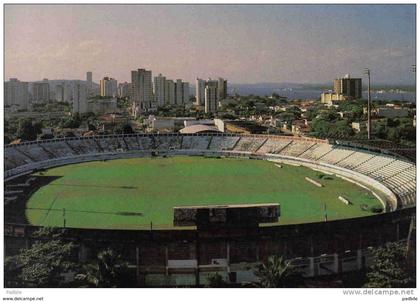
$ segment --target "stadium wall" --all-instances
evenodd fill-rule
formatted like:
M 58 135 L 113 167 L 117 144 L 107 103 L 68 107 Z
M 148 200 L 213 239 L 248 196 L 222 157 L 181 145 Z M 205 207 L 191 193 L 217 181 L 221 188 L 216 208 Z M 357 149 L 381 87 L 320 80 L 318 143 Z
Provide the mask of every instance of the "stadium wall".
M 389 241 L 406 240 L 411 222 L 416 208 L 408 208 L 374 216 L 333 221 L 303 224 L 262 227 L 250 229 L 168 230 L 107 230 L 66 228 L 65 236 L 75 242 L 79 247 L 79 259 L 83 262 L 94 258 L 96 251 L 110 246 L 122 251 L 124 258 L 136 272 L 139 286 L 187 286 L 204 285 L 208 274 L 217 272 L 223 275 L 233 283 L 243 283 L 255 280 L 252 271 L 257 264 L 265 260 L 271 255 L 281 255 L 292 261 L 292 264 L 300 269 L 305 277 L 322 276 L 349 272 L 361 269 L 369 265 L 371 260 L 370 250 Z M 29 246 L 34 240 L 32 235 L 39 227 L 27 225 L 7 224 L 5 228 L 5 255 L 13 255 L 21 248 Z

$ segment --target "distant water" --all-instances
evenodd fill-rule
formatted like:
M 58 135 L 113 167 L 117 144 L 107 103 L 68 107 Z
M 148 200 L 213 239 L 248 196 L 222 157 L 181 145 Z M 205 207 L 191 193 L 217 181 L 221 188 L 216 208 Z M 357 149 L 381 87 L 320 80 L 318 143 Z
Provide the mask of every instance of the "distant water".
M 230 93 L 234 91 L 240 95 L 253 95 L 260 96 L 271 95 L 272 93 L 276 93 L 289 99 L 317 99 L 321 97 L 322 90 L 309 89 L 301 88 L 295 88 L 291 89 L 287 88 L 275 88 L 265 87 L 251 86 L 241 85 L 229 90 Z M 415 92 L 393 93 L 384 92 L 382 93 L 371 93 L 372 99 L 377 100 L 394 100 L 416 102 L 416 96 Z M 363 98 L 367 98 L 367 92 L 363 92 Z

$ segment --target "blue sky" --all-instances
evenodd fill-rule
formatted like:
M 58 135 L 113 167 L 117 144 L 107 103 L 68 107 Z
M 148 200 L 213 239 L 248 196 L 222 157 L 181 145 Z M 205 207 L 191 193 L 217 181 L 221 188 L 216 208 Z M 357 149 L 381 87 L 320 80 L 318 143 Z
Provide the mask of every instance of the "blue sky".
M 197 77 L 225 77 L 236 83 L 279 82 L 294 82 L 317 83 L 330 81 L 334 78 L 348 73 L 360 77 L 364 67 L 372 68 L 372 78 L 378 83 L 414 83 L 411 65 L 415 63 L 415 5 L 134 5 L 5 5 L 5 59 L 6 77 L 17 77 L 23 80 L 36 80 L 44 78 L 84 78 L 86 70 L 93 71 L 95 81 L 104 76 L 111 76 L 121 81 L 129 81 L 130 71 L 139 68 L 151 69 L 154 75 L 161 73 L 171 78 L 181 78 L 192 82 Z

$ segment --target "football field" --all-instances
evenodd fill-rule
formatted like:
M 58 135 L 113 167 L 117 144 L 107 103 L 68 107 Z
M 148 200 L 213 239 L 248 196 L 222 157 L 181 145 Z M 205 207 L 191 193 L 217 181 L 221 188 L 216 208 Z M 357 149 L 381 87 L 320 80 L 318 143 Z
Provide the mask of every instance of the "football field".
M 87 228 L 112 229 L 157 229 L 172 228 L 174 206 L 279 203 L 281 207 L 280 224 L 315 222 L 324 220 L 324 206 L 329 220 L 371 215 L 370 207 L 381 204 L 369 191 L 339 178 L 306 168 L 284 165 L 280 169 L 275 163 L 261 160 L 191 157 L 170 157 L 168 158 L 143 158 L 110 160 L 68 165 L 51 169 L 34 175 L 53 179 L 34 193 L 27 203 L 26 214 L 27 220 L 34 225 Z M 304 179 L 308 177 L 324 185 L 318 187 Z M 338 199 L 340 195 L 352 202 L 348 206 Z

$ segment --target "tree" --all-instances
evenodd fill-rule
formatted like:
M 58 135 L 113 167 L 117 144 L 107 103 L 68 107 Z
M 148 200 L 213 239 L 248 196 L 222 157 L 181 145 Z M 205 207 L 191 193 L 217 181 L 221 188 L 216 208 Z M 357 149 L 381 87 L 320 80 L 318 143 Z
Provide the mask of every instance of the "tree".
M 270 256 L 266 262 L 259 265 L 254 272 L 255 276 L 258 278 L 257 287 L 272 288 L 295 287 L 299 286 L 302 279 L 300 274 L 297 270 L 290 266 L 290 261 L 286 262 L 281 256 Z
M 99 252 L 95 261 L 91 263 L 84 265 L 80 274 L 76 275 L 76 280 L 79 281 L 82 286 L 102 288 L 123 287 L 129 283 L 126 263 L 122 261 L 121 256 L 111 249 L 109 248 Z
M 81 124 L 81 118 L 79 114 L 78 113 L 74 113 L 71 117 L 66 118 L 62 120 L 61 125 L 62 128 L 78 128 Z
M 123 124 L 119 124 L 119 125 L 115 127 L 114 132 L 118 134 L 130 134 L 134 133 L 134 132 L 130 124 L 129 123 L 125 123 Z
M 405 255 L 406 251 L 406 244 L 402 242 L 395 242 L 391 243 L 388 243 L 384 246 L 374 250 L 373 253 L 373 263 L 370 267 L 367 274 L 367 281 L 364 285 L 364 287 L 373 288 L 402 288 L 415 287 L 416 284 L 415 279 L 415 274 L 410 273 Z
M 207 287 L 212 288 L 221 288 L 228 287 L 228 284 L 219 273 L 212 273 L 207 276 L 207 280 L 208 282 Z
M 17 284 L 18 287 L 35 287 L 39 288 L 52 287 L 59 287 L 64 285 L 63 273 L 76 270 L 76 265 L 72 259 L 73 251 L 75 247 L 73 243 L 64 241 L 62 230 L 49 228 L 45 228 L 33 234 L 39 239 L 30 248 L 22 250 L 20 254 L 11 257 L 7 257 L 5 261 L 5 271 L 6 283 Z
M 37 134 L 41 133 L 42 125 L 39 123 L 34 123 L 29 119 L 23 119 L 19 124 L 17 134 L 18 138 L 22 139 L 23 140 L 32 141 L 37 139 Z

